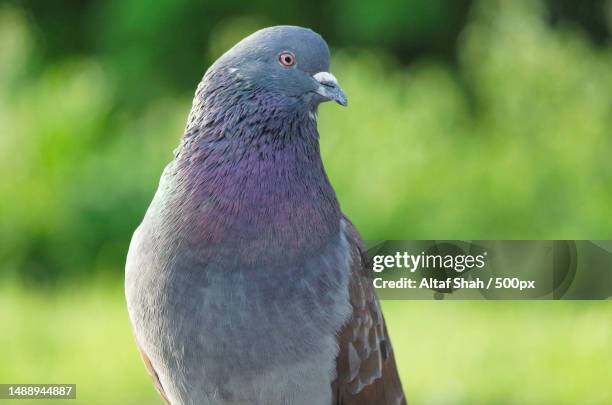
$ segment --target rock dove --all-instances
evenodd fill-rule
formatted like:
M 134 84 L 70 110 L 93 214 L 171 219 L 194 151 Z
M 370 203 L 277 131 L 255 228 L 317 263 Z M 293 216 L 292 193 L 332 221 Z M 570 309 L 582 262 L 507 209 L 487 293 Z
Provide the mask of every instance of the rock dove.
M 364 248 L 356 230 L 342 212 L 321 160 L 317 127 L 317 107 L 328 99 L 347 106 L 347 97 L 329 70 L 330 52 L 323 38 L 309 29 L 291 26 L 278 26 L 260 30 L 240 41 L 209 68 L 197 89 L 184 135 L 172 161 L 164 170 L 156 194 L 142 222 L 133 235 L 127 259 L 125 285 L 128 310 L 138 348 L 161 396 L 169 404 L 251 404 L 264 405 L 287 404 L 321 405 L 338 404 L 405 404 L 404 396 L 381 310 L 366 272 Z

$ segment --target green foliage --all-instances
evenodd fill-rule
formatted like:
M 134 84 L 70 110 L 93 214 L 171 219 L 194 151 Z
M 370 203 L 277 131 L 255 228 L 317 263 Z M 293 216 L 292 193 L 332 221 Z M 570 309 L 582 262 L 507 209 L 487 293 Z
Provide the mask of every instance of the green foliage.
M 349 95 L 350 107 L 345 111 L 325 106 L 321 114 L 322 143 L 328 170 L 345 209 L 366 238 L 424 239 L 446 237 L 453 239 L 540 239 L 609 238 L 612 218 L 608 213 L 612 202 L 610 149 L 612 145 L 612 54 L 610 49 L 593 49 L 585 39 L 573 31 L 552 32 L 545 24 L 536 3 L 524 1 L 500 8 L 487 1 L 475 10 L 459 46 L 460 65 L 457 72 L 432 62 L 417 64 L 404 71 L 397 71 L 389 61 L 379 55 L 337 53 L 335 68 Z

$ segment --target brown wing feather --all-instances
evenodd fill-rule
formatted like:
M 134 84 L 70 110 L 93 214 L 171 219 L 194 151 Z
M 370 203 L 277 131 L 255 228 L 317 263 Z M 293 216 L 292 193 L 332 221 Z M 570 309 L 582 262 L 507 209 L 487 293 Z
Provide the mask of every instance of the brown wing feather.
M 166 405 L 171 405 L 170 401 L 167 398 L 158 376 L 149 358 L 139 345 L 137 342 L 137 346 L 141 355 L 143 361 L 148 372 L 150 376 L 153 381 L 155 387 L 162 399 Z
M 370 278 L 367 277 L 365 264 L 366 260 L 365 252 L 359 234 L 351 223 L 346 219 L 348 227 L 347 234 L 352 248 L 353 265 L 351 279 L 349 285 L 350 301 L 353 308 L 353 317 L 343 329 L 339 337 L 340 350 L 337 360 L 337 376 L 332 386 L 335 405 L 395 405 L 406 404 L 406 402 L 396 366 L 394 356 L 382 313 Z

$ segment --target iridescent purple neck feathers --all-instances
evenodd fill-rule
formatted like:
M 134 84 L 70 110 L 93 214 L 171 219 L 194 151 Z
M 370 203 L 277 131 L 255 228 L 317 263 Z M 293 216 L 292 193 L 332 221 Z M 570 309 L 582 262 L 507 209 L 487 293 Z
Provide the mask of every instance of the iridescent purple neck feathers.
M 276 98 L 269 92 L 258 93 L 231 75 L 235 72 L 214 70 L 206 75 L 196 94 L 186 133 L 177 152 L 175 161 L 167 169 L 162 182 L 167 184 L 162 204 L 171 204 L 163 211 L 175 221 L 188 216 L 192 223 L 172 228 L 194 243 L 201 241 L 258 245 L 258 250 L 299 249 L 305 252 L 322 245 L 338 234 L 341 214 L 337 199 L 324 170 L 321 159 L 314 111 L 296 99 L 294 103 Z

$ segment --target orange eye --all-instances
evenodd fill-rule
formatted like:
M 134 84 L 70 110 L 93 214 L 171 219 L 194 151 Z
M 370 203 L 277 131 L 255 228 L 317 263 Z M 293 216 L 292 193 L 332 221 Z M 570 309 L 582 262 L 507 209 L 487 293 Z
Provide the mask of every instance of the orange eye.
M 285 67 L 291 67 L 295 65 L 296 61 L 295 55 L 292 52 L 286 51 L 280 54 L 278 58 L 280 64 Z

